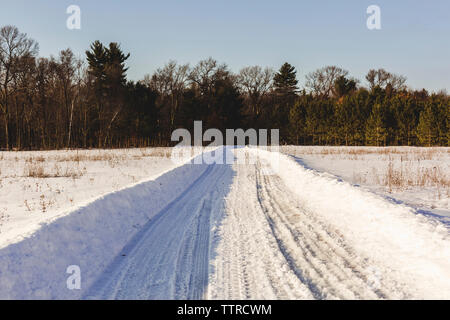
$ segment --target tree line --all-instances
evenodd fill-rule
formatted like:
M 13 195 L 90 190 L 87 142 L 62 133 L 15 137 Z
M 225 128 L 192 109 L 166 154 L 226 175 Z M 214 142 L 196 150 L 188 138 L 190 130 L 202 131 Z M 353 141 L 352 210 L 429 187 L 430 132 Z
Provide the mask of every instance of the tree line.
M 12 25 L 0 28 L 0 148 L 7 150 L 23 150 L 77 148 L 100 148 L 166 146 L 172 145 L 171 134 L 177 128 L 193 129 L 194 120 L 203 120 L 203 128 L 234 129 L 280 129 L 280 142 L 284 144 L 327 145 L 364 145 L 383 146 L 398 145 L 449 146 L 449 133 L 450 97 L 446 92 L 430 93 L 424 89 L 419 91 L 406 88 L 406 78 L 381 69 L 368 71 L 364 84 L 349 75 L 348 71 L 335 66 L 327 66 L 306 75 L 305 88 L 299 88 L 296 69 L 286 62 L 278 71 L 258 66 L 246 67 L 234 74 L 226 64 L 221 64 L 211 58 L 203 60 L 191 67 L 171 61 L 140 81 L 128 81 L 126 62 L 130 56 L 117 43 L 103 44 L 96 40 L 86 52 L 85 59 L 77 58 L 71 49 L 62 50 L 56 57 L 38 57 L 38 43 Z

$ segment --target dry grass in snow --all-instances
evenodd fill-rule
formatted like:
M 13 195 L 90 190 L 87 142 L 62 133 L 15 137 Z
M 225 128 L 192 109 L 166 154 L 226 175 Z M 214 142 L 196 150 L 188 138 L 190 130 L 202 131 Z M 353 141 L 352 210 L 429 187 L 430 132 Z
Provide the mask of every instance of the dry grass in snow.
M 40 152 L 0 152 L 0 247 L 16 239 L 17 237 L 28 234 L 38 228 L 40 223 L 50 221 L 86 204 L 102 195 L 122 189 L 139 182 L 147 180 L 175 167 L 170 158 L 171 148 L 146 148 L 144 149 L 91 150 L 56 151 Z
M 367 147 L 313 147 L 283 146 L 282 152 L 301 158 L 309 167 L 337 175 L 355 184 L 366 186 L 374 190 L 386 193 L 390 196 L 414 205 L 428 209 L 437 209 L 449 212 L 450 182 L 450 148 L 389 147 L 385 148 Z

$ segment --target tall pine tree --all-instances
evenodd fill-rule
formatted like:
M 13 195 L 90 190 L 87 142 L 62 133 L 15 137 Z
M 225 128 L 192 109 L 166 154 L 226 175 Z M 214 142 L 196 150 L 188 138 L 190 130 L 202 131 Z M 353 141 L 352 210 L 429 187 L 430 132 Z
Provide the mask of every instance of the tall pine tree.
M 387 137 L 387 129 L 385 123 L 384 114 L 383 109 L 381 104 L 375 104 L 372 110 L 372 113 L 367 121 L 366 134 L 366 144 L 374 146 L 385 146 Z
M 436 142 L 438 134 L 436 123 L 435 113 L 433 109 L 433 104 L 430 102 L 426 104 L 425 109 L 421 112 L 417 129 L 417 136 L 419 141 L 422 145 L 430 147 Z
M 280 69 L 278 73 L 275 74 L 274 79 L 274 84 L 275 92 L 279 95 L 284 96 L 289 95 L 293 95 L 297 92 L 298 88 L 297 86 L 298 82 L 296 75 L 297 72 L 293 66 L 288 63 L 284 63 Z
M 294 104 L 297 96 L 296 93 L 298 89 L 297 85 L 298 81 L 296 78 L 296 71 L 294 67 L 288 63 L 283 64 L 278 73 L 275 74 L 274 79 L 274 89 L 275 97 L 274 106 L 272 114 L 272 125 L 280 129 L 280 133 L 282 137 L 289 137 L 289 115 L 290 109 Z

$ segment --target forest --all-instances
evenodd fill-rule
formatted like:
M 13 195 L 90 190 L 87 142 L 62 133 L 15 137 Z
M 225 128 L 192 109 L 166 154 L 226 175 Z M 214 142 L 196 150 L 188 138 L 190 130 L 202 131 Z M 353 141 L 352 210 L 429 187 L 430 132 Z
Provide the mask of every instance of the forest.
M 40 150 L 82 148 L 119 148 L 175 145 L 171 140 L 171 133 L 178 128 L 193 129 L 194 120 L 203 120 L 203 128 L 232 129 L 280 129 L 280 143 L 299 145 L 392 146 L 449 146 L 450 97 L 446 91 L 435 92 L 408 89 L 406 78 L 383 69 L 370 70 L 362 81 L 351 76 L 348 71 L 336 66 L 327 66 L 306 75 L 304 88 L 299 86 L 298 71 L 287 62 L 277 70 L 256 66 L 245 67 L 236 74 L 227 66 L 209 57 L 192 66 L 171 61 L 139 81 L 127 80 L 127 61 L 130 56 L 118 43 L 103 44 L 99 41 L 93 42 L 83 58 L 78 58 L 70 48 L 50 57 L 40 57 L 38 43 L 12 25 L 0 28 L 0 150 Z

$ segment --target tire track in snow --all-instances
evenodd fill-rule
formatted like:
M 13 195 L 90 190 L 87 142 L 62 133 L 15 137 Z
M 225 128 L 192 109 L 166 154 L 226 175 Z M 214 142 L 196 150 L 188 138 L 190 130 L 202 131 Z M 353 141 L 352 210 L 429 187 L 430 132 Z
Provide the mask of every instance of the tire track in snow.
M 299 205 L 295 203 L 295 197 L 288 191 L 279 177 L 275 176 L 262 176 L 261 171 L 261 162 L 256 167 L 256 179 L 258 187 L 258 198 L 281 251 L 293 270 L 302 282 L 306 283 L 316 299 L 336 298 L 340 299 L 385 298 L 388 292 L 379 288 L 372 288 L 367 281 L 370 277 L 364 269 L 357 265 L 366 264 L 348 248 L 342 238 L 336 233 L 331 232 L 329 226 L 325 226 L 308 213 Z
M 313 298 L 308 288 L 298 278 L 289 266 L 284 256 L 280 251 L 269 224 L 264 215 L 258 201 L 254 171 L 254 166 L 234 164 L 237 174 L 230 193 L 227 198 L 227 214 L 220 229 L 221 240 L 217 249 L 218 255 L 213 262 L 214 270 L 210 277 L 208 299 L 309 299 Z
M 426 299 L 449 296 L 450 280 L 448 276 L 450 252 L 448 232 L 442 224 L 418 215 L 411 208 L 393 204 L 380 197 L 323 174 L 317 174 L 300 166 L 294 161 L 286 156 L 261 150 L 250 149 L 249 153 L 258 155 L 261 163 L 261 169 L 274 168 L 277 174 L 271 177 L 263 176 L 267 180 L 261 183 L 269 194 L 269 212 L 278 233 L 276 235 L 282 242 L 294 261 L 298 261 L 303 244 L 311 264 L 300 264 L 300 269 L 305 272 L 309 270 L 314 271 L 309 277 L 326 294 L 325 298 L 362 299 L 382 298 L 391 299 Z
M 208 296 L 213 299 L 368 299 L 407 298 L 400 288 L 399 284 L 387 274 L 380 275 L 371 260 L 357 252 L 347 243 L 343 235 L 312 212 L 307 211 L 278 175 L 269 175 L 271 163 L 259 158 L 256 164 L 234 165 L 237 174 L 230 194 L 227 198 L 228 213 L 221 229 L 221 242 L 218 249 L 219 254 L 214 262 L 215 272 L 210 277 L 210 286 Z M 248 150 L 242 149 L 235 152 L 237 158 L 249 159 Z
M 229 165 L 209 165 L 203 174 L 179 196 L 146 225 L 143 229 L 123 250 L 123 254 L 117 257 L 100 278 L 87 292 L 85 299 L 202 299 L 207 286 L 211 245 L 211 224 L 218 223 L 214 219 L 220 219 L 223 207 L 223 199 L 231 182 L 233 173 Z
M 119 299 L 332 299 L 403 299 L 412 297 L 411 292 L 403 280 L 389 263 L 381 260 L 351 240 L 352 233 L 331 223 L 330 214 L 340 213 L 330 206 L 330 211 L 311 209 L 310 198 L 305 198 L 288 184 L 290 180 L 283 174 L 270 174 L 273 164 L 270 157 L 259 157 L 256 164 L 213 165 L 207 166 L 203 174 L 151 221 L 142 230 L 123 250 L 124 256 L 119 256 L 91 289 L 86 298 Z M 234 154 L 239 158 L 248 159 L 250 150 L 238 149 Z M 376 240 L 376 244 L 386 245 L 386 239 Z M 316 191 L 313 195 L 321 201 L 321 194 Z

